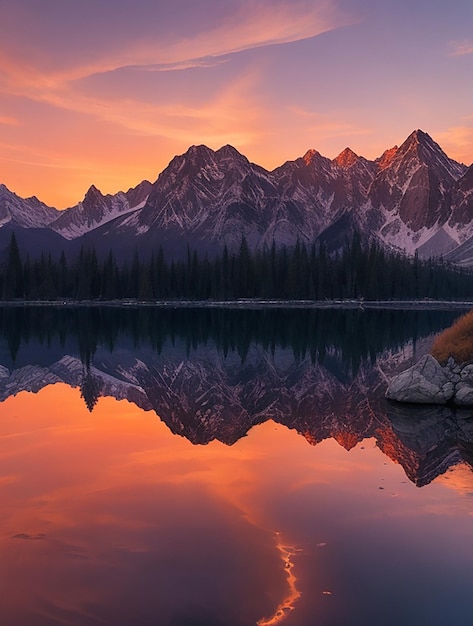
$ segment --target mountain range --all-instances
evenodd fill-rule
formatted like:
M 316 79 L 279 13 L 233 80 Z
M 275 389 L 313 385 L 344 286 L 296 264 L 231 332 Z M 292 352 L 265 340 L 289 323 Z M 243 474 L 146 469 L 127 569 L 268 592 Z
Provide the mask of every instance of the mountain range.
M 80 203 L 63 211 L 47 206 L 35 197 L 23 199 L 0 184 L 0 248 L 5 249 L 14 230 L 21 248 L 33 256 L 42 250 L 76 255 L 81 247 L 94 248 L 102 258 L 111 249 L 118 258 L 130 258 L 137 249 L 143 258 L 162 245 L 167 258 L 183 258 L 188 247 L 212 255 L 222 250 L 224 244 L 234 250 L 244 236 L 252 250 L 273 244 L 292 246 L 298 239 L 304 243 L 323 242 L 329 251 L 335 251 L 357 231 L 365 244 L 374 240 L 386 248 L 421 257 L 442 256 L 454 263 L 467 266 L 473 265 L 473 165 L 468 167 L 449 158 L 437 143 L 425 132 L 416 129 L 400 146 L 388 149 L 376 160 L 365 159 L 347 148 L 333 160 L 313 150 L 270 171 L 252 163 L 232 146 L 227 145 L 215 151 L 205 146 L 191 146 L 184 155 L 175 156 L 153 184 L 146 180 L 128 191 L 104 196 L 93 184 Z

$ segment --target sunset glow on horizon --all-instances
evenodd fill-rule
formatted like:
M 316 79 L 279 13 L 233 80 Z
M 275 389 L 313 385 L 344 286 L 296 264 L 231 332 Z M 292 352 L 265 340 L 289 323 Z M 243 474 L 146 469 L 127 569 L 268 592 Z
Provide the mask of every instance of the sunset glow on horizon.
M 254 162 L 270 170 L 313 149 L 332 159 L 348 146 L 358 154 L 372 160 L 419 128 L 430 134 L 450 157 L 469 165 L 473 162 L 473 35 L 473 6 L 470 0 L 457 0 L 454 11 L 447 2 L 391 0 L 381 3 L 371 0 L 177 0 L 171 4 L 158 0 L 84 0 L 80 5 L 57 0 L 19 0 L 14 3 L 0 0 L 2 35 L 0 51 L 0 182 L 22 197 L 32 196 L 61 209 L 79 202 L 92 183 L 106 194 L 133 187 L 144 179 L 154 181 L 174 155 L 184 153 L 191 144 L 204 144 L 214 149 L 230 143 Z

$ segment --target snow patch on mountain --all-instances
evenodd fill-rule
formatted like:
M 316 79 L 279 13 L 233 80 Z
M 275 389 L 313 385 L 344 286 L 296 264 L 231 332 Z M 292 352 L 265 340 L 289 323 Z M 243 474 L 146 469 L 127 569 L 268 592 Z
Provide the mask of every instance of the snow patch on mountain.
M 49 226 L 57 217 L 60 213 L 57 209 L 50 207 L 38 200 L 35 196 L 24 199 L 9 190 L 4 184 L 0 184 L 0 226 L 10 223 L 25 228 L 43 228 Z
M 123 192 L 118 192 L 117 194 L 104 196 L 94 185 L 88 191 L 83 201 L 65 211 L 51 224 L 51 228 L 67 239 L 73 239 L 79 237 L 92 230 L 113 220 L 122 215 L 134 212 L 140 209 L 145 205 L 147 198 L 141 199 L 137 205 L 130 205 L 127 194 Z
M 385 222 L 379 232 L 379 237 L 389 248 L 393 248 L 403 252 L 409 255 L 414 255 L 417 250 L 424 247 L 424 257 L 427 249 L 427 243 L 435 237 L 439 237 L 439 233 L 444 233 L 446 237 L 444 246 L 434 248 L 428 256 L 439 256 L 448 246 L 448 240 L 455 245 L 456 243 L 453 237 L 437 224 L 430 228 L 424 227 L 415 231 L 405 223 L 401 219 L 398 215 L 394 216 L 388 211 L 381 207 L 385 218 Z
M 320 239 L 335 251 L 358 228 L 364 242 L 374 240 L 408 253 L 441 254 L 473 238 L 473 170 L 449 158 L 435 141 L 424 132 L 416 130 L 398 147 L 391 148 L 375 161 L 370 161 L 346 148 L 334 159 L 328 159 L 313 148 L 296 160 L 287 162 L 270 172 L 251 162 L 233 147 L 227 145 L 215 151 L 205 146 L 191 146 L 186 153 L 173 158 L 154 184 L 144 181 L 132 189 L 112 195 L 104 195 L 92 184 L 81 203 L 62 212 L 47 207 L 34 198 L 23 200 L 0 185 L 0 227 L 9 223 L 26 228 L 48 228 L 70 240 L 84 236 L 84 244 L 119 253 L 125 246 L 131 250 L 138 247 L 144 256 L 164 243 L 167 247 L 166 254 L 175 254 L 180 245 L 185 254 L 186 245 L 206 252 L 222 248 L 224 243 L 235 250 L 244 235 L 252 249 L 266 245 L 294 245 L 298 239 L 309 244 Z

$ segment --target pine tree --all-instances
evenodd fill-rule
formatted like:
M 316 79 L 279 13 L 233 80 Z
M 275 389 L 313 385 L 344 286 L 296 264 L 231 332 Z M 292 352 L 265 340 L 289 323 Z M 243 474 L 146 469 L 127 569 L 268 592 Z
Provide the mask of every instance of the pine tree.
M 62 251 L 59 262 L 58 290 L 59 295 L 63 297 L 67 297 L 68 293 L 68 280 L 69 274 L 67 262 L 64 251 Z
M 23 268 L 15 233 L 12 232 L 7 252 L 7 261 L 6 265 L 3 289 L 3 297 L 6 299 L 14 299 L 24 297 L 24 291 Z

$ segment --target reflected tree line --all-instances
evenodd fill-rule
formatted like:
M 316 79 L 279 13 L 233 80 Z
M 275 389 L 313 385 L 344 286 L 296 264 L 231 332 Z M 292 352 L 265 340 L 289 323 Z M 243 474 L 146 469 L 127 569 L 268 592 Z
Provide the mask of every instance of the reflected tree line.
M 461 312 L 446 311 L 335 309 L 272 309 L 242 310 L 211 308 L 188 309 L 184 308 L 162 309 L 147 307 L 33 307 L 0 307 L 0 338 L 7 346 L 13 364 L 21 348 L 33 341 L 45 347 L 75 345 L 83 363 L 88 367 L 98 347 L 113 352 L 116 348 L 126 346 L 131 350 L 150 348 L 160 354 L 166 349 L 171 349 L 178 341 L 188 355 L 202 346 L 215 349 L 225 357 L 230 353 L 237 353 L 243 362 L 253 344 L 273 354 L 278 349 L 290 349 L 297 361 L 309 357 L 315 362 L 322 363 L 335 354 L 347 372 L 356 373 L 363 361 L 374 362 L 379 354 L 387 349 L 396 350 L 409 341 L 437 332 L 450 325 Z
M 355 233 L 351 241 L 347 240 L 341 251 L 329 254 L 323 243 L 307 246 L 299 242 L 291 248 L 271 246 L 255 252 L 251 251 L 244 237 L 236 251 L 230 252 L 225 246 L 221 255 L 211 259 L 188 248 L 186 260 L 176 261 L 166 259 L 161 248 L 148 260 L 141 260 L 137 252 L 130 263 L 119 264 L 111 251 L 103 261 L 99 260 L 95 251 L 83 249 L 74 261 L 67 260 L 64 253 L 57 259 L 45 254 L 35 260 L 21 257 L 14 233 L 9 244 L 5 263 L 0 267 L 0 297 L 4 299 L 51 300 L 61 299 L 82 300 L 108 300 L 121 299 L 160 300 L 164 299 L 231 300 L 240 298 L 295 299 L 412 299 L 428 297 L 438 299 L 470 298 L 473 294 L 473 275 L 470 271 L 445 264 L 442 260 L 422 260 L 388 252 L 374 243 L 367 247 L 362 245 L 361 238 Z

